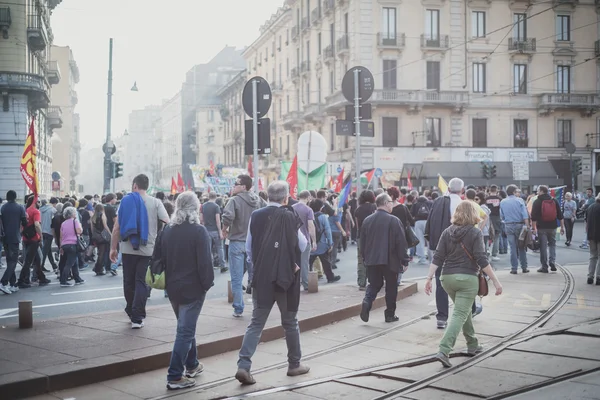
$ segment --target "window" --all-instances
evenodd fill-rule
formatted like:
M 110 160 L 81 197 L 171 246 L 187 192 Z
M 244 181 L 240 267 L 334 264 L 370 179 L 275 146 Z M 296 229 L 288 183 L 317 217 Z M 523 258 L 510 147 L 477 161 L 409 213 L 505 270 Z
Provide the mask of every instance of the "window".
M 330 151 L 334 151 L 335 149 L 335 139 L 336 135 L 335 128 L 335 124 L 332 123 L 330 126 Z
M 318 50 L 317 54 L 320 55 L 321 55 L 322 51 L 322 34 L 320 31 L 317 36 L 317 50 Z
M 398 147 L 398 118 L 394 117 L 382 117 L 382 147 Z
M 301 99 L 300 88 L 296 89 L 296 111 L 300 111 Z
M 397 12 L 396 8 L 388 7 L 383 7 L 382 32 L 382 39 L 385 41 L 390 39 L 395 40 L 396 38 L 396 12 Z
M 513 67 L 514 71 L 513 82 L 513 92 L 516 94 L 527 94 L 527 64 L 515 64 Z
M 289 78 L 290 74 L 289 58 L 286 58 L 286 77 Z
M 439 10 L 426 9 L 425 32 L 425 36 L 427 40 L 439 41 Z
M 528 147 L 528 120 L 518 119 L 514 119 L 514 148 L 524 148 Z
M 517 41 L 525 41 L 527 38 L 527 15 L 523 13 L 515 13 L 513 16 L 513 38 Z
M 320 76 L 317 80 L 317 93 L 318 99 L 317 103 L 320 104 L 322 103 L 322 88 L 321 79 Z
M 309 64 L 310 62 L 310 41 L 307 41 L 306 44 L 306 50 L 305 55 L 306 55 L 305 59 Z
M 283 36 L 279 35 L 279 41 L 278 50 L 280 53 L 282 46 L 282 37 Z
M 335 24 L 333 23 L 331 24 L 330 25 L 330 43 L 332 47 L 334 46 L 335 42 Z
M 473 93 L 486 93 L 486 64 L 482 63 L 473 63 Z
M 557 83 L 556 81 L 557 89 L 557 93 L 570 93 L 571 67 L 567 66 L 560 65 L 556 67 Z
M 427 89 L 430 90 L 440 90 L 440 62 L 434 61 L 427 61 L 426 65 L 426 69 Z
M 486 13 L 482 11 L 472 11 L 472 37 L 478 38 L 482 38 L 486 36 Z
M 397 60 L 383 60 L 383 89 L 397 89 Z
M 487 147 L 487 119 L 472 119 L 472 136 L 473 134 L 472 143 L 472 147 Z
M 432 147 L 437 147 L 441 146 L 441 118 L 426 118 L 425 122 L 426 128 L 426 142 L 427 146 Z
M 279 75 L 278 73 L 279 80 L 278 78 L 279 82 L 279 85 L 283 84 L 282 83 L 282 63 L 279 63 Z
M 558 147 L 565 147 L 567 144 L 572 142 L 571 129 L 571 120 L 565 120 L 559 119 L 557 122 L 557 131 Z
M 570 41 L 570 15 L 556 15 L 556 41 Z
M 290 151 L 290 135 L 287 135 L 286 140 L 287 144 L 286 142 L 286 155 L 289 155 Z
M 208 120 L 209 122 L 213 122 L 214 120 L 214 110 L 209 110 L 208 113 Z
M 330 72 L 330 94 L 332 94 L 334 93 L 335 85 L 334 76 L 334 72 L 332 69 Z
M 349 15 L 350 14 L 346 13 L 344 15 L 344 31 L 347 36 L 349 32 Z

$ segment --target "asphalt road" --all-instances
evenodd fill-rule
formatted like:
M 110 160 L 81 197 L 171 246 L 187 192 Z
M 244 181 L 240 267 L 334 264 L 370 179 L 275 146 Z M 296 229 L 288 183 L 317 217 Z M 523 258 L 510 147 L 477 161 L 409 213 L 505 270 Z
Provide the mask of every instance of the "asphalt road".
M 49 286 L 25 289 L 11 295 L 0 294 L 0 325 L 17 323 L 18 300 L 33 300 L 34 318 L 41 320 L 67 316 L 75 316 L 110 311 L 122 310 L 125 306 L 122 288 L 122 279 L 121 275 L 114 277 L 110 275 L 95 277 L 91 267 L 81 272 L 82 277 L 87 281 L 84 285 L 67 288 L 61 288 L 53 273 L 47 273 L 48 277 L 52 278 L 52 282 Z M 570 248 L 564 247 L 564 241 L 557 244 L 557 263 L 570 263 L 585 262 L 589 256 L 588 251 L 580 250 L 578 246 L 583 236 L 583 224 L 577 224 L 573 244 Z M 338 255 L 341 261 L 334 272 L 342 277 L 341 281 L 335 284 L 356 284 L 356 246 L 349 246 L 348 251 Z M 208 292 L 208 298 L 225 298 L 227 294 L 227 282 L 229 278 L 229 272 L 222 274 L 215 270 L 215 286 Z M 412 263 L 402 279 L 409 281 L 423 278 L 427 275 L 428 266 Z M 164 298 L 163 291 L 152 290 L 152 295 L 148 302 L 148 306 L 168 304 L 168 299 Z M 492 263 L 498 269 L 510 269 L 508 255 L 502 255 L 500 261 Z M 529 262 L 533 274 L 539 263 L 539 255 L 528 251 Z M 327 284 L 321 279 L 320 284 Z M 5 269 L 0 269 L 1 274 Z

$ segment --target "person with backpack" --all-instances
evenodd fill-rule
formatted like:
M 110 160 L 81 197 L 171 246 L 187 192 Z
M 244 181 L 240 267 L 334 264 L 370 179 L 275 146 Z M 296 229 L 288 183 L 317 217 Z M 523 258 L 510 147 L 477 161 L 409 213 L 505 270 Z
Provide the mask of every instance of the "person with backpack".
M 419 240 L 416 250 L 416 254 L 419 259 L 418 264 L 424 265 L 427 264 L 425 249 L 425 239 L 424 237 L 426 225 L 432 203 L 424 196 L 420 196 L 412 207 L 411 210 L 411 214 L 415 221 L 415 232 Z
M 540 243 L 540 257 L 541 267 L 537 272 L 544 273 L 548 273 L 548 267 L 552 271 L 556 271 L 555 258 L 556 260 L 556 229 L 559 224 L 561 235 L 565 235 L 563 215 L 559 202 L 550 196 L 548 186 L 542 185 L 538 187 L 538 197 L 533 203 L 531 216 L 532 222 L 532 233 L 538 236 Z
M 318 257 L 321 262 L 328 283 L 333 283 L 339 281 L 342 277 L 333 274 L 330 259 L 330 253 L 333 249 L 334 242 L 333 241 L 328 215 L 322 212 L 324 204 L 321 200 L 315 199 L 309 204 L 314 213 L 315 234 L 317 246 L 316 250 L 312 251 L 311 252 L 309 260 L 309 269 L 311 269 L 314 262 Z

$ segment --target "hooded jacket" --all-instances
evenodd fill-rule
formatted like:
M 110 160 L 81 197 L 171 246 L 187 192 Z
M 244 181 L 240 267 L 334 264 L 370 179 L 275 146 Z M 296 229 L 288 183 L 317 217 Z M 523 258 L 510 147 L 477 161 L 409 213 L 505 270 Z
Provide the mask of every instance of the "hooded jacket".
M 50 204 L 46 204 L 40 208 L 41 218 L 41 226 L 43 234 L 52 234 L 52 220 L 57 210 Z
M 471 225 L 462 226 L 454 225 L 450 225 L 442 234 L 432 261 L 438 268 L 442 267 L 442 275 L 457 274 L 462 274 L 477 275 L 479 268 L 484 268 L 489 264 L 483 242 L 483 236 L 481 230 Z
M 229 200 L 223 212 L 223 225 L 229 227 L 229 241 L 246 241 L 250 218 L 253 211 L 266 206 L 266 202 L 254 193 L 252 192 L 240 192 Z

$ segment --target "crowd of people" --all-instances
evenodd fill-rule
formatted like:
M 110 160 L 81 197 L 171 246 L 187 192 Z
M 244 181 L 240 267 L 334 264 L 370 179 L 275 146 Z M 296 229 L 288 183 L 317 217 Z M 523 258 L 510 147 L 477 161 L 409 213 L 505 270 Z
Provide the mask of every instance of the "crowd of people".
M 93 263 L 96 276 L 117 275 L 121 264 L 126 311 L 133 329 L 143 329 L 150 289 L 145 280 L 149 265 L 160 262 L 166 274 L 166 293 L 177 318 L 177 332 L 167 377 L 167 388 L 176 389 L 194 386 L 194 379 L 205 368 L 196 358 L 195 328 L 208 290 L 214 285 L 215 272 L 230 273 L 234 318 L 245 315 L 244 292 L 252 296 L 252 316 L 240 350 L 236 378 L 243 384 L 254 384 L 250 363 L 271 309 L 277 302 L 288 347 L 289 377 L 309 373 L 309 368 L 302 364 L 297 316 L 301 290 L 308 290 L 309 271 L 314 271 L 329 284 L 341 280 L 336 273 L 339 253 L 355 243 L 357 251 L 357 287 L 365 292 L 360 318 L 368 323 L 372 305 L 379 291 L 385 286 L 385 322 L 397 322 L 395 313 L 398 287 L 410 263 L 430 266 L 425 288 L 427 295 L 435 291 L 438 329 L 446 329 L 436 357 L 446 367 L 451 366 L 450 355 L 461 329 L 467 339 L 468 353 L 473 355 L 482 351 L 471 322 L 484 309 L 476 301 L 479 285 L 479 270 L 493 283 L 498 296 L 503 290 L 491 264 L 509 253 L 512 274 L 529 273 L 526 251 L 540 252 L 540 273 L 557 271 L 556 246 L 557 230 L 566 237 L 565 246 L 571 246 L 575 219 L 584 214 L 587 239 L 580 245 L 591 253 L 587 283 L 600 285 L 600 195 L 595 198 L 590 188 L 582 205 L 568 192 L 562 204 L 551 196 L 548 186 L 539 186 L 536 193 L 524 197 L 516 185 L 480 187 L 466 186 L 459 177 L 449 181 L 447 194 L 432 190 L 417 191 L 394 187 L 352 193 L 348 202 L 330 190 L 302 191 L 293 200 L 287 182 L 274 181 L 265 192 L 253 193 L 251 176 L 239 175 L 229 196 L 215 193 L 148 194 L 149 178 L 142 174 L 133 179 L 131 192 L 91 196 L 42 199 L 27 196 L 25 206 L 16 203 L 17 193 L 9 191 L 0 212 L 0 231 L 7 265 L 1 281 L 0 291 L 6 294 L 51 282 L 45 274 L 55 272 L 62 288 L 86 283 L 78 273 Z M 449 319 L 449 297 L 455 303 L 453 314 Z M 17 278 L 16 267 L 19 262 L 23 265 Z M 242 285 L 247 273 L 247 286 Z

